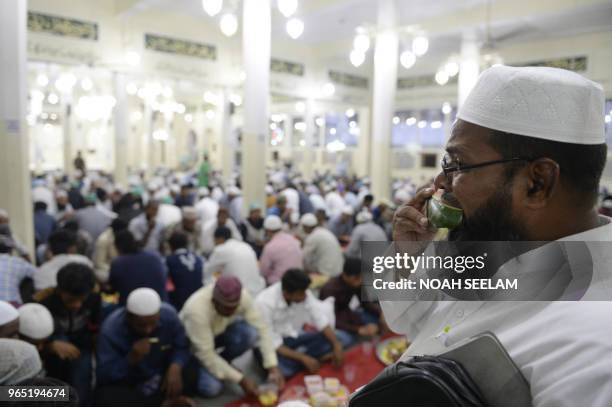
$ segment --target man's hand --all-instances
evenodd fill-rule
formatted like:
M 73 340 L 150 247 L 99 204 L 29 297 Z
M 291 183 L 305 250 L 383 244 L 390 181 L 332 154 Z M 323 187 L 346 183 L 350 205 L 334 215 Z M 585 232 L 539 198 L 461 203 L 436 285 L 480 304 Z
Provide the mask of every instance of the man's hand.
M 51 342 L 49 346 L 52 353 L 56 354 L 60 359 L 65 360 L 72 360 L 76 359 L 80 357 L 80 353 L 79 349 L 72 344 L 68 342 L 59 340 L 56 340 Z
M 365 337 L 371 337 L 375 336 L 378 332 L 378 325 L 376 324 L 371 323 L 359 327 L 358 332 L 359 335 Z
M 244 375 L 242 379 L 239 383 L 247 398 L 248 397 L 254 397 L 256 398 L 259 394 L 257 387 L 253 381 L 249 379 L 245 376 Z
M 166 395 L 166 398 L 170 399 L 178 397 L 182 394 L 183 387 L 182 376 L 182 370 L 181 366 L 173 362 L 169 367 L 166 374 L 164 381 L 162 384 L 162 391 L 164 391 Z
M 334 366 L 338 367 L 342 365 L 344 358 L 343 348 L 342 344 L 338 341 L 335 341 L 333 344 L 332 355 L 332 359 Z
M 320 367 L 320 364 L 318 360 L 312 357 L 305 354 L 302 357 L 301 361 L 304 366 L 308 372 L 308 373 L 312 374 L 317 373 Z
M 433 187 L 423 189 L 418 192 L 415 197 L 406 204 L 401 207 L 395 212 L 393 222 L 393 241 L 431 241 L 434 237 L 437 231 L 434 227 L 430 225 L 425 213 L 426 202 L 435 193 L 435 188 Z
M 148 355 L 151 349 L 149 338 L 144 338 L 139 340 L 134 343 L 130 352 L 128 355 L 128 363 L 132 365 L 139 363 L 146 355 Z
M 280 390 L 284 387 L 285 383 L 284 378 L 279 368 L 277 367 L 272 367 L 268 369 L 268 381 L 276 384 L 279 390 Z

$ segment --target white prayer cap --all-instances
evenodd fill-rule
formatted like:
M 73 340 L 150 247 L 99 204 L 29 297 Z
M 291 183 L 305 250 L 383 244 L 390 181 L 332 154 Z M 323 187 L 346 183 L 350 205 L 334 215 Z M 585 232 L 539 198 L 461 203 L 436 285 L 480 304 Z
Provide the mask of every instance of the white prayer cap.
M 346 215 L 351 216 L 354 214 L 354 211 L 352 207 L 347 205 L 343 208 L 342 209 L 342 214 Z
M 150 288 L 138 288 L 131 292 L 127 298 L 126 307 L 129 313 L 141 316 L 151 316 L 156 314 L 160 311 L 161 305 L 161 301 L 160 297 L 156 291 Z
M 234 195 L 236 196 L 241 194 L 241 190 L 238 187 L 234 186 L 230 186 L 227 191 L 227 194 L 230 195 Z
M 265 187 L 265 191 L 267 195 L 271 195 L 274 194 L 274 188 L 270 185 L 266 185 Z
M 8 217 L 8 212 L 4 209 L 0 208 L 0 218 L 8 218 L 9 216 Z
M 202 187 L 198 188 L 198 195 L 201 197 L 209 196 L 210 194 L 210 190 L 206 187 Z
M 35 303 L 29 303 L 19 307 L 19 333 L 22 335 L 35 340 L 41 340 L 50 336 L 54 330 L 54 324 L 52 316 L 48 309 L 43 305 Z
M 302 216 L 301 220 L 301 224 L 304 226 L 308 227 L 312 227 L 316 226 L 318 223 L 318 221 L 314 214 L 308 213 Z
M 539 67 L 512 67 L 499 65 L 485 70 L 480 76 L 475 86 L 458 112 L 457 117 L 465 121 L 495 130 L 559 142 L 582 144 L 600 144 L 605 142 L 603 118 L 604 114 L 604 95 L 602 86 L 573 72 L 557 68 Z
M 372 220 L 373 218 L 371 213 L 367 211 L 362 211 L 356 216 L 357 223 L 364 223 Z
M 193 220 L 198 218 L 199 216 L 198 212 L 194 207 L 188 206 L 186 206 L 182 208 L 182 215 L 184 219 Z
M 264 223 L 264 229 L 271 231 L 276 231 L 281 229 L 282 227 L 282 223 L 281 218 L 275 215 L 270 215 L 265 218 Z
M 0 300 L 0 326 L 10 323 L 19 318 L 19 314 L 16 308 L 8 302 Z
M 23 341 L 15 339 L 3 339 L 0 339 L 0 355 L 3 355 L 0 359 L 0 385 L 13 385 L 36 376 L 42 369 L 42 365 L 38 351 L 35 346 Z

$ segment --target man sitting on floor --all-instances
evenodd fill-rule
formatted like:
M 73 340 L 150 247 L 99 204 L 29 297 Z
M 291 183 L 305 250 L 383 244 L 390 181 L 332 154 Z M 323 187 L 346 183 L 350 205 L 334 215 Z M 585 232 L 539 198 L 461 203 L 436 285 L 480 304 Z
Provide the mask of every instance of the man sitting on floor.
M 301 269 L 290 269 L 285 273 L 280 281 L 267 288 L 259 294 L 256 300 L 257 308 L 263 315 L 265 323 L 271 328 L 273 345 L 278 355 L 279 367 L 285 377 L 290 377 L 304 368 L 310 373 L 318 371 L 321 362 L 331 357 L 335 365 L 340 365 L 343 360 L 343 347 L 351 342 L 350 335 L 339 331 L 337 335 L 324 311 L 323 304 L 315 298 L 308 288 L 311 282 L 310 277 Z
M 110 406 L 116 407 L 125 406 L 159 406 L 164 399 L 171 399 L 179 397 L 183 391 L 182 371 L 189 359 L 189 343 L 182 325 L 175 310 L 169 304 L 163 304 L 158 294 L 150 288 L 138 288 L 129 294 L 126 307 L 117 309 L 107 318 L 102 327 L 98 342 L 97 353 L 98 357 L 97 376 L 99 387 L 96 394 L 96 405 L 101 407 Z
M 336 328 L 344 331 L 354 336 L 370 338 L 377 334 L 379 330 L 379 323 L 381 311 L 378 303 L 365 302 L 360 299 L 362 279 L 361 272 L 361 260 L 357 258 L 347 258 L 344 265 L 343 272 L 340 276 L 330 279 L 322 288 L 320 292 L 320 298 L 325 299 L 329 297 L 335 297 L 335 302 Z
M 192 345 L 193 352 L 202 366 L 199 371 L 197 390 L 202 397 L 213 397 L 219 395 L 223 388 L 222 380 L 229 380 L 239 384 L 248 396 L 257 395 L 258 391 L 254 382 L 231 365 L 231 361 L 255 346 L 259 338 L 259 348 L 263 356 L 263 366 L 268 372 L 268 380 L 274 381 L 282 388 L 283 378 L 277 366 L 277 360 L 268 329 L 255 306 L 254 302 L 247 290 L 243 289 L 239 279 L 233 276 L 221 276 L 214 284 L 210 284 L 200 289 L 189 298 L 181 311 L 180 316 Z M 221 353 L 217 353 L 216 348 L 224 348 Z
M 36 296 L 40 301 L 52 314 L 54 321 L 54 332 L 44 353 L 45 357 L 45 366 L 49 376 L 65 381 L 74 386 L 78 393 L 82 406 L 88 405 L 91 388 L 92 374 L 92 352 L 94 348 L 94 340 L 100 320 L 101 299 L 99 293 L 94 291 L 95 283 L 95 277 L 92 268 L 86 265 L 78 263 L 71 263 L 60 269 L 57 275 L 57 287 L 40 292 Z

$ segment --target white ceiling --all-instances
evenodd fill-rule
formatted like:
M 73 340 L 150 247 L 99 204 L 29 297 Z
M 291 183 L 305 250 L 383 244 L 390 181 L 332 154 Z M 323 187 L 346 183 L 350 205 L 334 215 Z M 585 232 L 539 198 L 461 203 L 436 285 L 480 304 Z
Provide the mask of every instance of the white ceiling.
M 370 70 L 369 63 L 359 68 L 353 68 L 348 61 L 352 38 L 359 25 L 375 25 L 378 4 L 378 0 L 300 0 L 297 14 L 305 23 L 305 32 L 295 43 L 315 51 L 325 63 L 351 72 L 367 74 Z M 500 9 L 507 10 L 508 0 L 491 0 L 491 37 L 503 39 L 497 45 L 503 46 L 531 40 L 553 38 L 612 29 L 612 0 L 578 0 L 564 4 L 559 10 L 549 1 L 550 8 L 545 10 L 537 9 L 538 13 L 524 14 L 517 17 L 503 18 Z M 430 51 L 408 72 L 399 70 L 400 76 L 409 76 L 432 72 L 441 61 L 449 55 L 459 51 L 462 31 L 467 28 L 476 30 L 483 41 L 485 36 L 486 16 L 485 7 L 488 0 L 396 0 L 398 25 L 402 26 L 423 24 L 424 21 L 447 18 L 449 22 L 453 22 L 453 16 L 459 12 L 463 16 L 471 14 L 471 27 L 460 26 L 461 21 L 439 28 L 437 32 L 430 34 Z M 218 17 L 212 19 L 203 11 L 200 0 L 137 0 L 133 11 L 152 9 L 195 16 L 207 24 L 218 25 Z M 291 41 L 285 31 L 284 25 L 286 20 L 275 8 L 276 0 L 272 0 L 273 6 L 272 40 L 284 43 Z M 224 0 L 225 9 L 239 12 L 240 0 Z M 536 4 L 541 0 L 531 0 Z M 522 0 L 522 5 L 530 3 Z

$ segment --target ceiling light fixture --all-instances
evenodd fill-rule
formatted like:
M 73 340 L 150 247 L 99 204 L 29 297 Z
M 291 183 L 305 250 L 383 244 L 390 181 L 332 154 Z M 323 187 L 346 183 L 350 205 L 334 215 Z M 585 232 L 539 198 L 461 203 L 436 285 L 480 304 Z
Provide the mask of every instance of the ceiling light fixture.
M 236 16 L 232 13 L 226 13 L 221 17 L 220 22 L 220 28 L 223 34 L 228 37 L 233 36 L 237 32 L 238 28 L 238 21 Z

